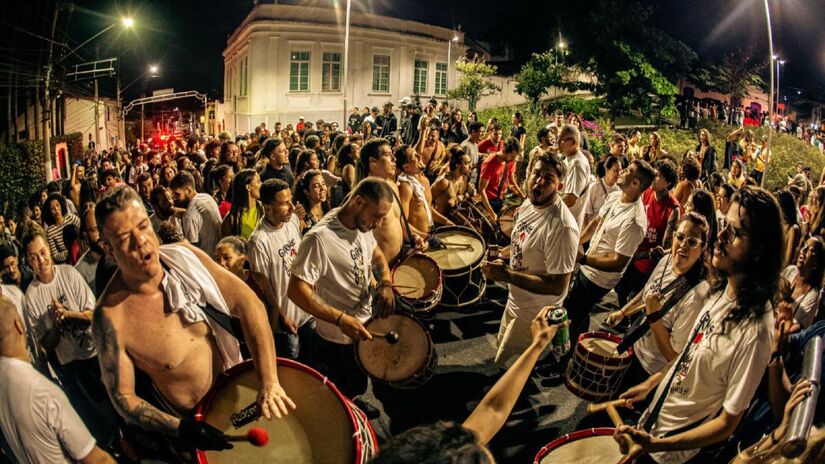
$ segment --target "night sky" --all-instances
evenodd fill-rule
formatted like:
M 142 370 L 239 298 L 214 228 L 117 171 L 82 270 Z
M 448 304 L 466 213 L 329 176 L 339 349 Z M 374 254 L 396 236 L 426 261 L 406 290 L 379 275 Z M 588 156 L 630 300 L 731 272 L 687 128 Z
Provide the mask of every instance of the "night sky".
M 227 38 L 254 6 L 251 0 L 91 0 L 77 2 L 74 11 L 62 11 L 57 35 L 75 46 L 127 13 L 135 18 L 136 29 L 123 32 L 118 26 L 81 50 L 82 58 L 90 60 L 95 56 L 95 43 L 99 44 L 101 57 L 120 55 L 121 85 L 136 82 L 124 92 L 127 100 L 158 88 L 173 87 L 177 90 L 195 89 L 208 92 L 210 98 L 221 97 L 223 73 L 222 54 Z M 592 6 L 591 2 L 563 2 L 543 0 L 520 0 L 507 2 L 499 0 L 353 0 L 353 8 L 450 27 L 460 27 L 474 39 L 507 40 L 523 61 L 531 52 L 546 50 L 568 29 L 576 27 Z M 656 6 L 653 23 L 694 48 L 704 62 L 728 51 L 752 47 L 767 51 L 767 41 L 762 0 L 735 0 L 665 1 L 643 0 Z M 788 61 L 782 71 L 783 93 L 802 89 L 804 97 L 825 101 L 825 46 L 821 39 L 825 16 L 825 0 L 771 0 L 776 50 Z M 55 0 L 34 0 L 30 2 L 2 0 L 6 21 L 17 17 L 19 26 L 46 35 L 50 8 Z M 6 35 L 0 41 L 1 47 L 42 49 L 43 41 L 26 35 L 14 42 Z M 345 0 L 290 0 L 285 3 L 326 6 L 338 4 L 343 8 Z M 161 70 L 157 78 L 139 77 L 150 65 L 157 63 Z M 113 79 L 104 86 L 104 92 L 114 91 Z M 67 64 L 80 61 L 79 57 L 69 57 Z M 84 90 L 81 82 L 76 90 Z

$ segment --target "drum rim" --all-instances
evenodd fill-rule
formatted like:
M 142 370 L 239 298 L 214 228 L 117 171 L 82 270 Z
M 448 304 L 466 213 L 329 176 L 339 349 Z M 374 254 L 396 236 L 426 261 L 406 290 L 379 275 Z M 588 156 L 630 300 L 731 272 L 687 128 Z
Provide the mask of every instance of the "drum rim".
M 595 330 L 588 332 L 579 335 L 576 345 L 576 353 L 579 354 L 581 349 L 585 351 L 580 355 L 590 358 L 594 358 L 603 364 L 611 366 L 616 366 L 620 367 L 628 365 L 632 362 L 634 352 L 632 347 L 627 348 L 626 355 L 616 358 L 608 358 L 594 352 L 590 351 L 583 347 L 582 341 L 589 338 L 595 338 L 612 341 L 618 345 L 622 342 L 622 338 L 608 332 Z
M 611 427 L 597 427 L 595 428 L 585 429 L 569 433 L 550 442 L 539 450 L 534 459 L 533 464 L 540 464 L 540 461 L 550 452 L 570 442 L 579 440 L 579 439 L 597 436 L 613 435 L 616 429 Z M 621 464 L 625 464 L 630 462 L 626 458 L 620 462 Z
M 360 343 L 364 340 L 358 339 L 353 342 L 353 352 L 356 363 L 361 370 L 370 378 L 386 385 L 395 386 L 402 388 L 404 384 L 416 378 L 419 372 L 426 370 L 434 356 L 435 350 L 435 346 L 431 336 L 425 325 L 412 314 L 396 312 L 392 314 L 410 319 L 419 325 L 424 332 L 429 342 L 429 346 L 428 355 L 425 360 L 416 372 L 416 374 L 402 380 L 392 381 L 388 381 L 381 379 L 375 377 L 367 371 L 363 364 L 359 355 L 359 349 Z M 381 318 L 372 317 L 363 324 L 365 328 L 373 321 Z
M 505 233 L 501 225 L 502 223 L 502 218 L 506 217 L 506 213 L 512 210 L 517 211 L 521 205 L 521 204 L 516 204 L 508 206 L 502 209 L 501 214 L 500 214 L 496 223 L 501 234 L 511 239 L 512 229 L 510 234 Z M 512 218 L 513 229 L 514 228 L 515 222 L 515 217 L 516 213 L 513 213 Z
M 197 404 L 193 417 L 194 421 L 205 421 L 207 417 L 207 412 L 212 404 L 219 390 L 226 386 L 229 381 L 235 376 L 254 369 L 254 360 L 246 360 L 233 366 L 219 375 L 209 390 Z M 354 430 L 360 426 L 351 407 L 357 407 L 348 400 L 329 379 L 313 368 L 304 364 L 286 358 L 276 357 L 276 367 L 283 366 L 301 371 L 322 382 L 323 385 L 330 389 L 334 396 L 344 408 Z M 357 437 L 353 437 L 355 441 L 355 454 L 353 458 L 356 463 L 359 457 L 362 457 L 365 451 L 365 444 Z M 379 448 L 377 437 L 371 425 L 367 419 L 366 425 L 373 442 L 375 455 L 377 455 Z M 196 454 L 196 464 L 208 464 L 205 451 L 197 449 Z
M 430 235 L 436 235 L 440 232 L 459 231 L 468 233 L 481 241 L 483 251 L 487 249 L 487 243 L 484 237 L 480 233 L 469 227 L 458 225 L 448 225 L 434 228 Z M 482 252 L 476 260 L 466 266 L 448 269 L 439 267 L 441 270 L 443 275 L 448 276 L 462 275 L 475 268 L 478 267 L 483 260 L 486 253 Z M 424 253 L 427 257 L 433 259 L 428 254 Z
M 437 298 L 439 301 L 443 283 L 443 271 L 434 259 L 424 253 L 414 252 L 396 264 L 391 270 L 391 280 L 394 286 L 395 284 L 395 274 L 397 269 L 409 259 L 416 258 L 416 259 L 421 258 L 430 262 L 438 271 L 438 276 L 435 288 L 418 298 L 411 298 L 398 294 L 397 290 L 393 286 L 393 291 L 395 295 L 409 302 L 412 301 L 419 301 L 423 300 L 431 302 Z M 437 301 L 431 308 L 429 303 L 426 306 L 430 307 L 430 309 L 438 304 Z

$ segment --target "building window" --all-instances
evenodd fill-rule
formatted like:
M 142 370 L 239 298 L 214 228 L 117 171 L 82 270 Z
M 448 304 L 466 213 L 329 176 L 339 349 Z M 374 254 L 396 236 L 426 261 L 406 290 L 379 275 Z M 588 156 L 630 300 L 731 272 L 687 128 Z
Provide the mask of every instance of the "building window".
M 341 54 L 337 52 L 323 52 L 322 69 L 322 91 L 327 92 L 340 91 L 341 56 Z
M 415 60 L 413 84 L 413 94 L 424 94 L 427 92 L 428 70 L 428 62 L 421 60 Z
M 440 95 L 446 95 L 447 91 L 447 74 L 448 70 L 447 63 L 436 63 L 435 84 L 435 94 Z
M 310 52 L 308 51 L 292 51 L 290 58 L 290 82 L 289 91 L 309 91 L 309 80 Z
M 390 59 L 390 55 L 374 55 L 373 60 L 373 69 L 372 92 L 389 92 Z
M 240 87 L 239 92 L 239 96 L 247 96 L 248 86 L 248 57 L 246 57 L 241 61 L 240 68 L 240 80 L 239 85 Z

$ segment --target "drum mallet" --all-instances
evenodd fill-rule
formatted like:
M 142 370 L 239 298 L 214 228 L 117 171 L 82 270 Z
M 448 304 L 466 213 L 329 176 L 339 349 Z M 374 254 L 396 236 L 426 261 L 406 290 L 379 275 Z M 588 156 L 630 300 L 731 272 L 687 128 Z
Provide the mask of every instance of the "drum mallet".
M 269 440 L 268 432 L 264 428 L 258 427 L 252 427 L 246 434 L 240 435 L 235 435 L 225 434 L 226 440 L 230 442 L 248 442 L 257 447 L 265 446 Z
M 383 338 L 390 344 L 396 344 L 399 340 L 399 336 L 398 332 L 391 330 L 385 334 L 381 334 L 373 332 L 370 332 L 371 335 L 376 338 Z
M 616 428 L 625 425 L 616 409 L 617 406 L 623 406 L 627 403 L 625 399 L 619 399 L 600 403 L 589 403 L 587 409 L 589 413 L 593 413 L 605 410 Z M 641 453 L 641 446 L 635 443 L 628 434 L 622 434 L 622 436 L 628 445 L 629 452 L 628 450 L 627 456 L 632 458 Z
M 816 409 L 820 386 L 823 349 L 825 342 L 822 338 L 817 336 L 809 340 L 805 346 L 802 371 L 802 378 L 807 379 L 811 384 L 811 389 L 809 395 L 793 409 L 788 428 L 787 439 L 781 447 L 781 454 L 786 458 L 790 459 L 798 457 L 806 449 L 808 437 Z

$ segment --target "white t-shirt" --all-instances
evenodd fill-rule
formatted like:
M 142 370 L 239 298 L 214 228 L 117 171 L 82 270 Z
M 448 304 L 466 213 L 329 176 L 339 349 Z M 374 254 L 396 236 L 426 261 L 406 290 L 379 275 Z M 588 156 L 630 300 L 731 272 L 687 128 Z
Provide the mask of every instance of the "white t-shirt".
M 565 175 L 562 181 L 563 185 L 562 194 L 573 194 L 577 196 L 577 200 L 570 209 L 580 229 L 584 218 L 584 211 L 585 207 L 587 190 L 590 184 L 590 171 L 589 162 L 585 155 L 579 150 L 574 156 L 563 156 L 562 159 L 566 170 Z
M 518 209 L 512 234 L 510 261 L 510 269 L 514 271 L 549 274 L 565 274 L 574 271 L 578 247 L 579 231 L 575 219 L 558 194 L 554 202 L 542 208 L 535 208 L 527 198 Z M 508 307 L 535 312 L 548 305 L 561 305 L 566 295 L 567 290 L 558 295 L 538 295 L 509 283 Z
M 159 231 L 162 220 L 158 217 L 156 213 L 153 213 L 149 218 L 151 224 L 153 229 L 156 233 Z M 171 216 L 168 220 L 171 224 L 178 228 L 182 233 L 181 219 L 175 216 Z
M 686 344 L 697 315 L 704 305 L 710 287 L 708 282 L 704 280 L 686 293 L 668 312 L 660 321 L 670 334 L 670 344 L 675 352 L 680 353 Z M 658 348 L 653 331 L 649 330 L 646 334 L 633 345 L 634 352 L 642 367 L 650 374 L 658 372 L 667 365 L 667 360 Z M 643 296 L 658 293 L 674 281 L 677 277 L 671 264 L 671 254 L 660 260 L 643 289 Z
M 311 316 L 299 308 L 287 297 L 287 292 L 291 267 L 296 255 L 301 238 L 299 216 L 293 214 L 291 220 L 277 229 L 262 217 L 256 228 L 249 237 L 247 256 L 251 270 L 267 277 L 280 309 L 299 327 L 311 319 Z
M 470 156 L 471 160 L 471 166 L 475 167 L 479 162 L 479 155 L 478 144 L 471 142 L 468 138 L 461 143 L 460 147 L 464 149 L 465 153 Z
M 75 267 L 84 279 L 89 287 L 94 291 L 95 287 L 95 278 L 98 264 L 102 256 L 95 257 L 91 251 L 92 250 L 87 250 L 78 260 Z
M 348 228 L 342 224 L 338 217 L 339 208 L 335 208 L 327 213 L 303 238 L 292 266 L 292 275 L 314 286 L 315 292 L 324 302 L 356 318 L 363 323 L 372 317 L 372 302 L 370 290 L 372 257 L 377 243 L 371 231 L 366 233 Z M 326 340 L 341 344 L 352 344 L 352 339 L 342 333 L 336 325 L 319 319 L 315 322 L 318 334 Z
M 579 226 L 583 229 L 599 212 L 609 194 L 619 190 L 619 187 L 615 184 L 612 186 L 607 186 L 602 179 L 596 179 L 588 190 L 587 200 L 585 204 L 584 213 L 585 221 Z
M 213 256 L 216 244 L 221 239 L 221 218 L 218 206 L 214 199 L 208 195 L 203 193 L 198 193 L 190 202 L 188 207 L 181 220 L 184 237 L 210 256 Z
M 635 202 L 627 203 L 621 203 L 621 191 L 609 194 L 599 213 L 601 221 L 590 242 L 590 247 L 587 254 L 591 256 L 612 252 L 616 252 L 624 256 L 633 256 L 644 237 L 647 226 L 647 216 L 640 197 Z M 588 280 L 605 289 L 613 289 L 620 279 L 627 266 L 619 272 L 601 271 L 589 266 L 581 266 L 581 271 Z
M 808 292 L 797 298 L 793 304 L 794 310 L 794 320 L 800 324 L 803 329 L 810 327 L 813 323 L 817 313 L 819 305 L 819 289 L 813 288 Z M 797 266 L 793 265 L 788 265 L 780 275 L 792 283 L 799 273 Z
M 692 338 L 684 349 L 689 350 L 682 363 L 674 362 L 659 384 L 650 406 L 642 415 L 639 425 L 643 425 L 650 411 L 659 400 L 669 379 L 676 372 L 659 414 L 651 429 L 653 435 L 658 436 L 690 426 L 694 427 L 715 417 L 722 408 L 731 415 L 738 415 L 747 409 L 764 373 L 770 358 L 772 329 L 774 322 L 773 312 L 767 303 L 763 316 L 755 321 L 723 322 L 736 302 L 727 296 L 726 290 L 711 295 L 706 301 L 687 337 Z M 650 455 L 658 463 L 684 463 L 697 454 L 699 449 L 654 453 Z
M 31 328 L 35 339 L 40 341 L 45 333 L 55 325 L 49 308 L 52 304 L 52 299 L 58 300 L 67 310 L 74 311 L 92 310 L 95 306 L 95 298 L 90 288 L 77 270 L 70 265 L 54 265 L 54 279 L 48 284 L 41 283 L 38 279 L 34 279 L 26 291 L 24 311 L 27 322 Z M 91 324 L 84 326 L 73 322 L 63 323 L 60 329 L 60 338 L 55 351 L 59 361 L 63 365 L 74 361 L 89 359 L 96 355 L 91 332 Z
M 37 372 L 32 365 L 16 358 L 0 357 L 0 429 L 15 457 L 21 464 L 42 464 L 71 463 L 66 455 L 76 461 L 86 458 L 94 449 L 96 442 L 81 419 L 71 406 L 64 392 L 56 385 Z
M 17 310 L 21 318 L 24 322 L 26 320 L 25 315 L 23 311 L 24 299 L 25 298 L 21 290 L 17 286 L 13 285 L 0 284 L 0 295 L 10 300 Z

